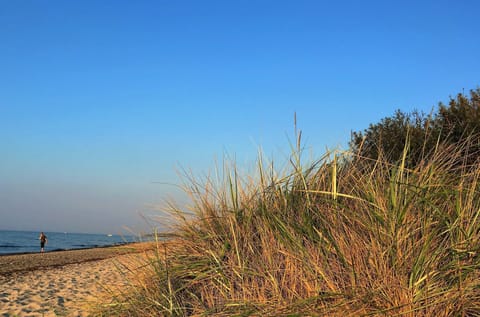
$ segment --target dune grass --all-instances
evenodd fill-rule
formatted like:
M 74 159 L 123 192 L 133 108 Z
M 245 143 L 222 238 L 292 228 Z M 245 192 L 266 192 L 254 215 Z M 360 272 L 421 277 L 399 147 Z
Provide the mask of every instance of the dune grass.
M 180 210 L 172 204 L 170 212 L 177 220 L 175 229 L 168 235 L 174 242 L 168 244 L 158 241 L 156 250 L 150 259 L 149 272 L 134 289 L 114 299 L 99 315 L 112 316 L 461 316 L 480 316 L 480 275 L 479 264 L 480 212 L 479 187 L 480 165 L 468 166 L 463 164 L 462 145 L 442 147 L 413 169 L 405 169 L 408 147 L 397 164 L 391 165 L 380 159 L 374 162 L 350 153 L 331 152 L 315 162 L 303 163 L 299 136 L 289 164 L 283 171 L 275 170 L 273 162 L 265 163 L 260 155 L 256 175 L 241 177 L 235 165 L 224 167 L 217 177 L 210 177 L 200 181 L 190 178 L 186 190 L 191 196 L 191 211 Z

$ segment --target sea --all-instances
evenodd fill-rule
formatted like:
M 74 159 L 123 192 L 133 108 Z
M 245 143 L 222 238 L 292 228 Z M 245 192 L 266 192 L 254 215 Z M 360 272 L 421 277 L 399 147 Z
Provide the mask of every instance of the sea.
M 59 232 L 44 232 L 48 240 L 45 248 L 45 252 L 54 251 L 80 249 L 102 247 L 120 245 L 138 241 L 135 236 L 130 236 L 103 234 L 91 234 Z M 40 242 L 39 238 L 40 232 L 24 231 L 12 231 L 0 230 L 0 255 L 31 253 L 35 253 L 40 251 Z

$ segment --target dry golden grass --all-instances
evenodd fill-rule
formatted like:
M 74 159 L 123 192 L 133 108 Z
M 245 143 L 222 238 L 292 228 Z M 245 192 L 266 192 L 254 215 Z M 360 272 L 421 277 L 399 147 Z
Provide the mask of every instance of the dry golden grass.
M 460 146 L 441 149 L 412 170 L 405 168 L 404 161 L 408 154 L 407 147 L 403 159 L 393 166 L 381 160 L 375 162 L 347 153 L 330 153 L 314 163 L 302 164 L 299 139 L 296 150 L 292 152 L 291 167 L 284 171 L 273 170 L 273 162 L 267 165 L 259 158 L 258 175 L 240 177 L 235 166 L 221 170 L 219 178 L 199 181 L 190 178 L 186 191 L 191 194 L 192 208 L 188 211 L 178 209 L 172 205 L 171 215 L 177 219 L 176 226 L 169 236 L 176 241 L 175 247 L 160 243 L 149 259 L 148 273 L 142 277 L 140 286 L 103 309 L 99 315 L 115 316 L 480 316 L 480 257 L 478 253 L 480 202 L 479 189 L 480 165 L 464 166 Z

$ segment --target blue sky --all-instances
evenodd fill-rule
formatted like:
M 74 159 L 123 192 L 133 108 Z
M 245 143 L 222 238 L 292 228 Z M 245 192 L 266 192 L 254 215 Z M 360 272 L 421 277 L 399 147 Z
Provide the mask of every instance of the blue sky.
M 307 147 L 317 156 L 327 148 L 346 147 L 351 131 L 362 130 L 398 109 L 406 111 L 417 109 L 428 112 L 457 93 L 477 88 L 480 83 L 480 49 L 478 16 L 480 1 L 168 1 L 0 1 L 0 229 L 94 232 L 118 232 L 124 225 L 140 231 L 144 223 L 139 214 L 151 212 L 151 204 L 160 204 L 165 197 L 180 195 L 174 187 L 158 183 L 181 184 L 177 172 L 179 167 L 193 170 L 194 174 L 208 173 L 224 156 L 235 157 L 241 165 L 254 165 L 259 147 L 274 161 L 286 161 L 289 150 L 288 138 L 293 138 L 293 118 L 295 112 Z

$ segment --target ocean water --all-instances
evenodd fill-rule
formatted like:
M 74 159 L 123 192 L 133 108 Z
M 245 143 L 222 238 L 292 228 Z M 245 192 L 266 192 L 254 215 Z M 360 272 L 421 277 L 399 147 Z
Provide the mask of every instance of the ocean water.
M 49 232 L 45 232 L 48 240 L 45 248 L 45 252 L 53 251 L 77 249 L 100 247 L 118 245 L 137 241 L 131 236 L 92 234 L 66 233 Z M 31 253 L 40 252 L 40 242 L 39 238 L 40 232 L 20 231 L 8 231 L 0 230 L 0 255 L 10 254 Z

